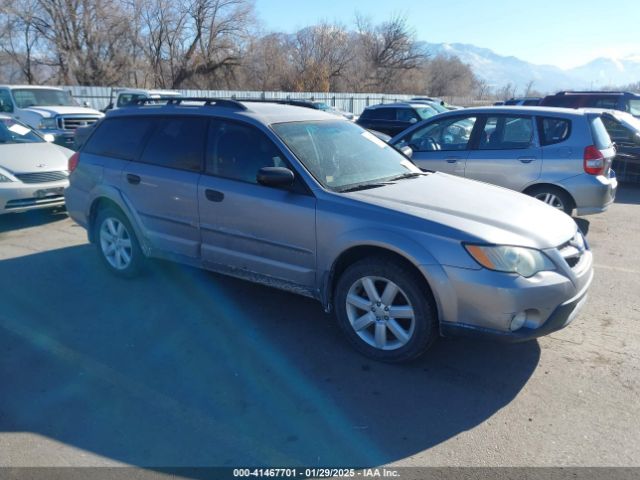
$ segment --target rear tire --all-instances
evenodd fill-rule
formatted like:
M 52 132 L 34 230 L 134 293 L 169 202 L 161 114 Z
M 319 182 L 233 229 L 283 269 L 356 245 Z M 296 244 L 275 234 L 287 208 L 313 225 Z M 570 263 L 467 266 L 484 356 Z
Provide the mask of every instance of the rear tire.
M 355 349 L 374 360 L 393 363 L 409 361 L 422 355 L 435 341 L 438 334 L 435 303 L 430 292 L 424 286 L 424 280 L 408 267 L 384 256 L 366 258 L 355 263 L 347 268 L 338 280 L 334 296 L 334 307 L 339 326 Z
M 562 189 L 550 186 L 540 186 L 532 188 L 525 193 L 557 209 L 562 211 L 568 215 L 572 214 L 574 207 L 574 202 L 570 195 Z
M 125 215 L 118 208 L 108 207 L 100 210 L 96 218 L 93 235 L 99 256 L 109 271 L 118 276 L 130 278 L 138 275 L 142 270 L 145 261 L 145 257 L 140 247 L 132 227 Z

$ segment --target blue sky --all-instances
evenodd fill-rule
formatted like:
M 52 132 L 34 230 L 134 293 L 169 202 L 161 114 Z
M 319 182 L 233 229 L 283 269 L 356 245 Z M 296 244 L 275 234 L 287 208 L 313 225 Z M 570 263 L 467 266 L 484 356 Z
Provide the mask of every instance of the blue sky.
M 622 56 L 632 54 L 640 55 L 640 0 L 538 0 L 524 2 L 520 0 L 367 0 L 255 0 L 257 14 L 265 29 L 289 32 L 322 20 L 335 21 L 351 27 L 356 11 L 369 17 L 375 22 L 382 21 L 395 14 L 405 15 L 420 40 L 431 42 L 468 43 L 491 49 L 502 55 L 512 55 L 534 63 L 555 65 L 565 68 L 581 65 L 599 56 Z

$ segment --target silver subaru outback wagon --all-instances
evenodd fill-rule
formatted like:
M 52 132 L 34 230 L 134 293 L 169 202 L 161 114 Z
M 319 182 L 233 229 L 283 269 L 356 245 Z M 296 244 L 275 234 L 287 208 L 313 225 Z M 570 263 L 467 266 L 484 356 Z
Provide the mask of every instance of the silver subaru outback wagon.
M 106 268 L 126 278 L 139 273 L 147 257 L 162 257 L 295 292 L 319 300 L 327 312 L 333 310 L 339 325 L 355 349 L 375 359 L 393 362 L 409 360 L 423 353 L 439 335 L 463 334 L 489 336 L 515 341 L 531 339 L 559 329 L 570 323 L 584 303 L 592 277 L 592 252 L 571 217 L 530 197 L 506 189 L 441 173 L 422 172 L 400 153 L 354 123 L 316 110 L 273 104 L 219 100 L 193 101 L 183 100 L 119 110 L 108 114 L 78 153 L 70 159 L 70 186 L 66 191 L 67 210 L 73 219 L 85 228 Z

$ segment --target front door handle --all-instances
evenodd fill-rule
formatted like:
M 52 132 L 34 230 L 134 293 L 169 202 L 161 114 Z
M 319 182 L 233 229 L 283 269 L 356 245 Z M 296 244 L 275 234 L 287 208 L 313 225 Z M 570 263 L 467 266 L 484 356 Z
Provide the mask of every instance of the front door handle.
M 205 195 L 208 200 L 214 202 L 219 202 L 223 201 L 224 197 L 223 193 L 219 191 L 210 189 L 206 189 L 205 191 Z
M 536 160 L 536 158 L 534 157 L 519 157 L 518 160 L 522 163 L 527 164 L 532 162 Z
M 448 157 L 447 159 L 446 157 L 446 162 L 452 164 L 456 163 L 463 158 L 459 157 Z
M 133 174 L 127 174 L 126 177 L 127 181 L 131 184 L 136 185 L 140 184 L 142 178 L 137 175 Z

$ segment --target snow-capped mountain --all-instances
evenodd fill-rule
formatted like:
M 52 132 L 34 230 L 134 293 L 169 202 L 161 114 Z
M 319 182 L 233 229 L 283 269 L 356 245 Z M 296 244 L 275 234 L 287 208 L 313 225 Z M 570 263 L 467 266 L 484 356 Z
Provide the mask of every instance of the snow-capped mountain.
M 452 43 L 442 43 L 436 44 L 424 43 L 423 47 L 431 55 L 446 55 L 455 56 L 465 63 L 469 64 L 477 76 L 488 82 L 491 86 L 499 88 L 509 83 L 516 86 L 520 92 L 533 80 L 533 89 L 543 92 L 553 92 L 564 89 L 597 89 L 613 86 L 621 86 L 640 81 L 640 55 L 617 58 L 598 58 L 582 66 L 565 70 L 555 66 L 534 64 L 512 56 L 502 56 L 489 49 L 468 44 Z

